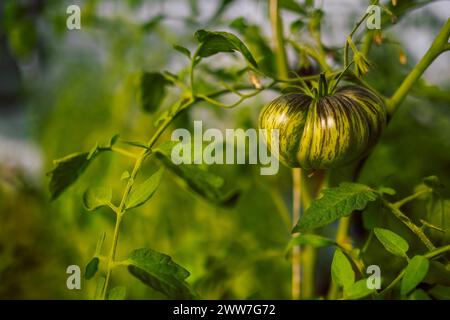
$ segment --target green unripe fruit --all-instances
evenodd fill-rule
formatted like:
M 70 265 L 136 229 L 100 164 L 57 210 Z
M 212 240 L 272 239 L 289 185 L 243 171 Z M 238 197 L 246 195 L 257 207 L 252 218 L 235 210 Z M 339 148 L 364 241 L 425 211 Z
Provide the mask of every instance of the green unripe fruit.
M 279 129 L 279 154 L 280 160 L 290 167 L 300 167 L 307 170 L 323 169 L 345 165 L 359 159 L 368 153 L 372 146 L 377 142 L 386 123 L 386 110 L 381 100 L 373 93 L 365 88 L 357 86 L 348 86 L 338 89 L 335 93 L 315 98 L 302 93 L 293 93 L 280 96 L 264 107 L 260 115 L 259 124 L 261 129 L 269 129 L 266 138 L 267 146 L 271 145 L 271 138 L 270 129 Z

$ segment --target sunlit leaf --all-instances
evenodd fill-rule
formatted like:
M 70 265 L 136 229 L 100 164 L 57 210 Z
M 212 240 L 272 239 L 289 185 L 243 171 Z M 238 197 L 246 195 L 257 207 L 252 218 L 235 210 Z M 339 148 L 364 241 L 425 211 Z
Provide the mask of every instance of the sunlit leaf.
M 344 290 L 344 298 L 350 300 L 354 300 L 361 299 L 375 292 L 375 289 L 372 289 L 368 288 L 367 283 L 367 279 L 362 279 L 358 281 L 349 286 L 348 288 Z
M 156 191 L 160 183 L 162 175 L 164 170 L 160 168 L 159 170 L 142 183 L 134 187 L 131 192 L 126 202 L 126 208 L 131 209 L 142 205 L 151 198 Z
M 381 228 L 374 228 L 374 234 L 385 248 L 388 251 L 395 255 L 402 257 L 407 257 L 406 253 L 409 249 L 409 245 L 405 239 L 393 232 L 389 230 Z
M 333 281 L 339 286 L 344 287 L 345 290 L 349 289 L 355 281 L 355 274 L 352 267 L 351 263 L 345 255 L 340 249 L 336 249 L 333 258 L 331 266 L 331 272 Z
M 428 259 L 420 255 L 416 255 L 409 261 L 402 279 L 401 286 L 401 294 L 406 295 L 416 287 L 425 277 L 428 271 L 429 267 L 429 263 Z

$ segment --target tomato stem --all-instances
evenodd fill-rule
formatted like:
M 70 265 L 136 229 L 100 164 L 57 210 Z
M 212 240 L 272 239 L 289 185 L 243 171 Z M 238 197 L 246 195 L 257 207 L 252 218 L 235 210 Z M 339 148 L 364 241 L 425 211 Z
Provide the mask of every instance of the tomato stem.
M 387 107 L 389 115 L 392 116 L 406 97 L 410 90 L 425 71 L 440 54 L 450 49 L 448 42 L 450 35 L 450 19 L 448 19 L 436 37 L 428 50 L 416 66 L 414 67 L 403 81 L 391 98 L 387 100 Z

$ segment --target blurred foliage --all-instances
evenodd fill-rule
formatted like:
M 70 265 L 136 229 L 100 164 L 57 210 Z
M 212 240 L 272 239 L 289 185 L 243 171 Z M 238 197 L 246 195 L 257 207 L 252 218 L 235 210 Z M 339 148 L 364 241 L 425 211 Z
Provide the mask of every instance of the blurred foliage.
M 259 26 L 238 16 L 239 1 L 217 1 L 212 16 L 205 17 L 197 1 L 177 1 L 177 10 L 159 10 L 171 6 L 171 1 L 80 1 L 82 10 L 82 31 L 67 31 L 65 24 L 65 11 L 71 1 L 7 0 L 0 3 L 1 73 L 6 72 L 15 80 L 19 69 L 18 90 L 4 90 L 2 74 L 2 105 L 7 94 L 24 102 L 31 139 L 39 146 L 44 165 L 35 178 L 27 176 L 19 169 L 0 162 L 0 298 L 82 299 L 94 297 L 95 282 L 83 280 L 81 291 L 66 289 L 66 266 L 76 263 L 84 268 L 94 254 L 96 241 L 106 229 L 105 248 L 109 247 L 112 239 L 113 217 L 104 207 L 92 214 L 85 209 L 81 200 L 86 189 L 108 185 L 112 188 L 113 200 L 117 200 L 126 183 L 120 179 L 123 171 L 131 166 L 130 160 L 111 153 L 100 153 L 77 183 L 51 203 L 45 173 L 52 169 L 52 160 L 77 151 L 87 152 L 98 142 L 105 142 L 115 133 L 128 140 L 146 140 L 155 129 L 154 123 L 160 115 L 141 111 L 139 92 L 142 71 L 151 76 L 155 70 L 177 72 L 179 77 L 187 77 L 181 55 L 171 47 L 174 43 L 191 49 L 195 42 L 194 31 L 201 28 L 219 30 L 230 27 L 240 35 L 264 71 L 273 72 L 274 62 L 266 26 Z M 226 298 L 285 299 L 290 298 L 290 262 L 283 257 L 283 251 L 289 241 L 291 228 L 288 215 L 291 200 L 290 171 L 283 166 L 277 176 L 259 176 L 259 168 L 248 165 L 215 166 L 212 171 L 226 178 L 224 187 L 229 190 L 238 187 L 243 190 L 235 208 L 222 208 L 204 201 L 194 193 L 179 187 L 176 174 L 167 172 L 152 201 L 125 217 L 117 256 L 126 257 L 134 248 L 149 247 L 167 254 L 192 273 L 188 280 L 201 297 L 212 299 Z M 447 82 L 434 87 L 424 82 L 417 86 L 399 110 L 363 168 L 359 182 L 375 187 L 385 186 L 397 189 L 396 199 L 411 194 L 424 176 L 437 175 L 445 186 L 450 186 L 450 89 Z M 215 109 L 204 103 L 177 118 L 173 127 L 191 128 L 193 119 L 203 120 L 207 126 L 220 128 L 257 127 L 258 112 L 272 94 L 263 94 L 232 110 Z M 373 47 L 369 57 L 375 68 L 368 73 L 367 81 L 385 95 L 392 94 L 414 62 L 399 63 L 399 46 L 385 43 Z M 359 214 L 352 232 L 357 244 L 362 244 L 367 233 L 363 225 L 385 226 L 401 235 L 412 245 L 420 248 L 418 241 L 404 226 L 390 216 L 374 201 L 364 213 L 364 221 Z M 220 62 L 200 65 L 197 85 L 207 92 L 236 77 L 245 65 L 230 57 L 221 57 Z M 430 200 L 419 200 L 404 207 L 408 216 L 448 227 L 449 213 Z M 113 286 L 127 285 L 127 298 L 163 298 L 160 294 L 128 276 L 126 270 L 114 270 Z M 401 258 L 384 259 L 386 253 L 380 243 L 371 241 L 367 263 L 381 264 L 385 279 L 392 279 L 402 264 Z M 317 270 L 318 292 L 324 295 L 330 275 L 331 250 L 319 249 Z M 348 179 L 352 168 L 343 168 L 331 172 L 331 186 Z M 284 1 L 285 8 L 302 18 L 305 12 L 292 1 Z M 156 163 L 152 160 L 146 163 L 139 179 L 143 179 L 156 169 Z M 171 104 L 176 88 L 166 87 L 169 96 L 162 101 L 162 111 Z M 448 244 L 448 235 L 433 231 L 432 238 L 442 244 Z M 335 224 L 320 229 L 323 235 L 333 237 Z M 443 198 L 450 199 L 450 187 L 442 190 Z M 265 4 L 256 1 L 260 10 L 266 10 Z M 170 138 L 169 129 L 160 140 Z M 232 20 L 223 17 L 233 11 Z M 441 287 L 436 287 L 436 295 L 442 294 Z M 298 22 L 293 30 L 298 31 L 302 25 Z M 436 34 L 438 23 L 429 32 Z M 147 75 L 145 81 L 156 81 Z M 442 206 L 449 208 L 447 199 Z M 427 20 L 437 20 L 428 15 Z

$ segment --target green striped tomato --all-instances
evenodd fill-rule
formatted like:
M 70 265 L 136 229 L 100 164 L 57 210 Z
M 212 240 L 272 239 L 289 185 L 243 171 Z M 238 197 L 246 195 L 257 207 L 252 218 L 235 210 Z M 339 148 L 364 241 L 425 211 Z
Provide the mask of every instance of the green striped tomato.
M 333 94 L 317 98 L 301 93 L 293 93 L 280 96 L 264 107 L 260 115 L 259 124 L 261 129 L 269 129 L 266 138 L 267 145 L 271 146 L 271 139 L 270 129 L 279 129 L 279 152 L 280 160 L 290 167 L 300 167 L 307 170 L 314 170 L 340 166 L 348 164 L 366 155 L 373 145 L 377 142 L 386 123 L 386 110 L 381 100 L 368 89 L 358 86 L 347 86 L 339 89 Z

